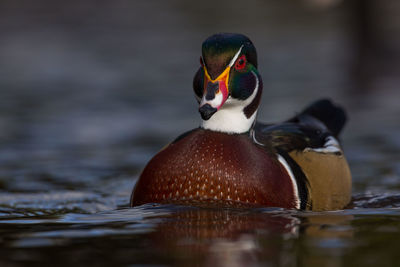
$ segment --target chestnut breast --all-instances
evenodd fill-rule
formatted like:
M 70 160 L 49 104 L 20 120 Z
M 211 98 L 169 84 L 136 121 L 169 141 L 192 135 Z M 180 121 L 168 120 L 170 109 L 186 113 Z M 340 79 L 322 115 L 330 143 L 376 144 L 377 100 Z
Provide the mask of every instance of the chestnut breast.
M 254 144 L 248 135 L 233 135 L 201 129 L 196 129 L 177 141 L 171 144 L 152 158 L 143 171 L 134 189 L 131 199 L 131 205 L 135 206 L 147 203 L 174 203 L 204 205 L 242 206 L 251 205 L 294 208 L 296 201 L 294 186 L 287 172 L 273 154 Z

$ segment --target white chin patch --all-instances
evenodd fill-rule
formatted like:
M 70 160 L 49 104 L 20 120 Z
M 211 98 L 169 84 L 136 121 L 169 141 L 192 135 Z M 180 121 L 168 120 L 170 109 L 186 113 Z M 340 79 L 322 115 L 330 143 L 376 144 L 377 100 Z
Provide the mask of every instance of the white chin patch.
M 222 93 L 218 92 L 212 100 L 206 100 L 205 96 L 204 95 L 201 101 L 200 106 L 200 107 L 206 104 L 208 104 L 212 107 L 215 108 L 219 108 L 221 105 L 223 100 L 223 96 Z

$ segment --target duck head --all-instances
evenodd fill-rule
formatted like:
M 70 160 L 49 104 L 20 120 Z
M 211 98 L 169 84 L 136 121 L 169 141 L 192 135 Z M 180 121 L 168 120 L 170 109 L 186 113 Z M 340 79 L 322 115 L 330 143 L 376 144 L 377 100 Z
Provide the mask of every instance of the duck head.
M 248 132 L 254 123 L 261 97 L 262 89 L 262 80 L 257 69 L 257 56 L 255 47 L 248 37 L 241 34 L 223 33 L 213 35 L 205 40 L 202 45 L 202 55 L 200 58 L 200 66 L 194 78 L 193 86 L 202 119 L 201 127 L 210 130 L 235 134 Z

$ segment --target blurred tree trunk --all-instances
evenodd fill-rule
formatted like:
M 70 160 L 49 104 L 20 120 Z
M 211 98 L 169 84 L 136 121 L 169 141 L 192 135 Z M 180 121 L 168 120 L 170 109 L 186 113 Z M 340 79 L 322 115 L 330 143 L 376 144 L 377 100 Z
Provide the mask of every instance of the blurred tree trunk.
M 350 18 L 350 31 L 354 52 L 352 71 L 353 89 L 358 93 L 372 90 L 373 76 L 376 70 L 376 55 L 379 48 L 379 37 L 377 34 L 376 29 L 377 17 L 374 8 L 375 0 L 350 0 L 344 1 L 348 13 L 347 13 Z

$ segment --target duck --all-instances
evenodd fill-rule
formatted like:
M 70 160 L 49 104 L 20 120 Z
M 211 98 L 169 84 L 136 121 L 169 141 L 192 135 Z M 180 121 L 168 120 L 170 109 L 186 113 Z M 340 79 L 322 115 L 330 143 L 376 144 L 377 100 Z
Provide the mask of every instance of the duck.
M 218 33 L 207 38 L 202 44 L 202 50 L 199 67 L 193 79 L 193 88 L 201 118 L 199 127 L 188 131 L 178 137 L 153 157 L 144 168 L 132 191 L 129 205 L 134 206 L 152 203 L 234 208 L 249 207 L 274 207 L 288 209 L 318 211 L 344 209 L 351 199 L 351 172 L 339 141 L 339 136 L 348 118 L 343 108 L 328 99 L 319 99 L 309 105 L 296 115 L 282 122 L 266 124 L 256 120 L 264 84 L 258 69 L 256 48 L 246 35 L 235 33 Z

